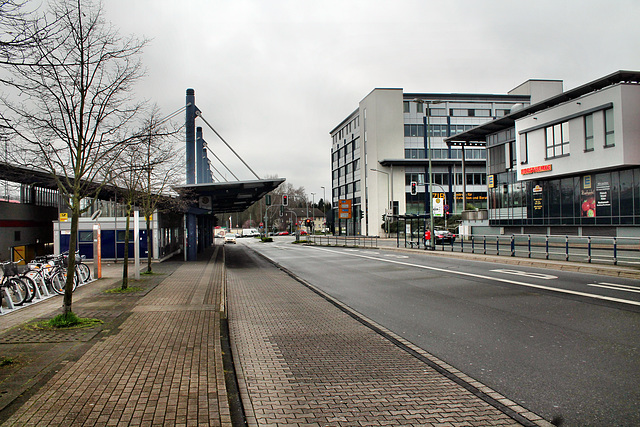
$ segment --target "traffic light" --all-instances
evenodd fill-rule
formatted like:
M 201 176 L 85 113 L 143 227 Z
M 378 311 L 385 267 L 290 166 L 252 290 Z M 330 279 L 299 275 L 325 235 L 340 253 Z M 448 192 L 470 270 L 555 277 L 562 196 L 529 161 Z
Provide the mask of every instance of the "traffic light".
M 269 194 L 265 195 L 265 204 L 268 206 L 272 205 L 271 204 L 271 196 L 272 195 Z
M 280 216 L 283 216 L 284 212 L 284 205 L 280 205 Z
M 284 206 L 288 206 L 288 195 L 286 194 L 283 195 L 282 204 Z
M 416 195 L 417 193 L 417 183 L 413 181 L 411 183 L 411 195 Z

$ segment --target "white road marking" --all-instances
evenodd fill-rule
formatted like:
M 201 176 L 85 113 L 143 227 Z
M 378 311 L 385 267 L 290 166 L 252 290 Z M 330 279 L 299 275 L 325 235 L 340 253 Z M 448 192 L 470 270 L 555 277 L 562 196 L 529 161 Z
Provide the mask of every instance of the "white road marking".
M 522 276 L 546 280 L 557 279 L 558 277 L 556 276 L 545 274 L 515 270 L 498 269 L 489 271 L 495 272 Z
M 479 274 L 456 271 L 435 267 L 414 264 L 406 262 L 374 257 L 370 256 L 352 253 L 346 253 L 348 255 L 361 258 L 390 263 L 411 267 L 441 272 L 463 276 L 496 281 L 527 287 L 544 290 L 579 296 L 625 304 L 640 306 L 640 301 L 635 301 L 611 297 L 564 289 L 505 279 L 497 277 L 487 276 Z M 335 250 L 317 247 L 312 248 L 316 250 L 330 252 L 338 254 L 345 254 L 344 251 L 340 252 Z
M 640 288 L 632 286 L 616 284 L 609 283 L 603 282 L 598 283 L 600 284 L 588 284 L 588 286 L 597 287 L 628 292 L 640 293 Z

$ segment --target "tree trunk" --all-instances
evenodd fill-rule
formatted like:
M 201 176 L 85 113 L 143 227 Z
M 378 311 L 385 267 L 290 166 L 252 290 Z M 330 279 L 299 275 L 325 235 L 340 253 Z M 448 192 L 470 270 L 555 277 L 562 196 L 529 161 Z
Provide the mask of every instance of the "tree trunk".
M 77 245 L 78 225 L 80 213 L 79 212 L 79 197 L 74 195 L 72 198 L 72 204 L 71 208 L 72 212 L 71 219 L 71 226 L 68 257 L 67 276 L 65 287 L 65 291 L 63 299 L 63 314 L 66 316 L 72 312 L 72 306 L 73 286 L 75 266 L 75 249 Z
M 132 206 L 131 202 L 127 202 L 127 211 L 126 220 L 124 248 L 123 271 L 122 285 L 121 289 L 126 290 L 128 287 L 128 273 L 129 247 L 129 239 L 130 219 L 132 210 Z

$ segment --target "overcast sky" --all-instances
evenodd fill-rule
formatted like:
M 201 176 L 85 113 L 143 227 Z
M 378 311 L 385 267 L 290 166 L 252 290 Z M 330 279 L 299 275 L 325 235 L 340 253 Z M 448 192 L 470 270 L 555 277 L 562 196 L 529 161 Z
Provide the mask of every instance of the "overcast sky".
M 296 187 L 302 186 L 318 200 L 323 194 L 322 185 L 330 199 L 331 176 L 329 131 L 356 108 L 360 100 L 376 87 L 403 88 L 405 92 L 505 93 L 530 78 L 563 79 L 565 91 L 621 69 L 640 70 L 640 1 L 573 0 L 533 1 L 503 0 L 421 0 L 346 0 L 310 2 L 298 0 L 105 0 L 103 4 L 109 20 L 125 34 L 134 34 L 151 39 L 143 58 L 148 73 L 139 87 L 139 96 L 157 103 L 166 115 L 184 106 L 186 88 L 195 88 L 196 102 L 204 117 L 227 140 L 261 178 L 277 175 Z M 204 128 L 205 141 L 222 155 L 229 152 L 201 120 L 196 123 Z M 255 179 L 247 169 L 235 164 L 232 168 L 240 179 Z

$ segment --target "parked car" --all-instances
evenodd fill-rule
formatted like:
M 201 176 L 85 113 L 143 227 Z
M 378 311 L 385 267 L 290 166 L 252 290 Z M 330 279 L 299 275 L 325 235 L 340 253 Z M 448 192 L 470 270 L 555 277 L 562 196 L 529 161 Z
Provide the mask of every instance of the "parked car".
M 225 244 L 227 243 L 231 243 L 236 244 L 236 234 L 234 233 L 226 233 L 224 239 Z
M 435 238 L 436 244 L 442 244 L 446 243 L 453 244 L 455 241 L 456 235 L 447 230 L 443 230 L 441 229 L 439 230 L 435 230 Z

